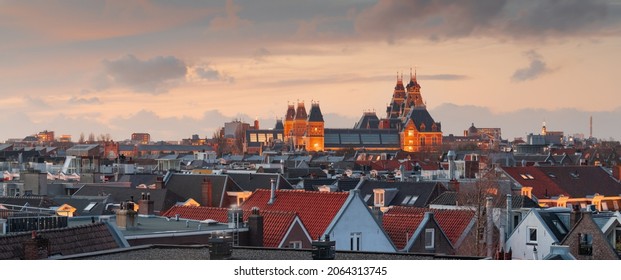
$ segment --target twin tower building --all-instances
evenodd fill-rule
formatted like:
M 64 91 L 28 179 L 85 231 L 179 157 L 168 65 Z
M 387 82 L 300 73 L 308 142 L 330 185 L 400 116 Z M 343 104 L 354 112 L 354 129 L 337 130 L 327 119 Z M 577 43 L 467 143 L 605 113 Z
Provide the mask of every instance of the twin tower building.
M 407 152 L 430 151 L 439 150 L 442 144 L 441 124 L 434 121 L 427 110 L 421 94 L 421 86 L 417 81 L 416 74 L 410 74 L 410 79 L 408 83 L 404 84 L 402 75 L 398 75 L 391 100 L 386 109 L 386 118 L 379 119 L 375 112 L 364 112 L 360 120 L 351 128 L 325 128 L 325 122 L 318 102 L 312 102 L 310 110 L 307 114 L 304 102 L 289 104 L 285 115 L 284 122 L 278 120 L 275 128 L 271 130 L 250 129 L 246 133 L 248 153 L 261 152 L 273 141 L 277 139 L 282 141 L 290 150 L 305 150 L 311 152 L 334 150 L 357 149 L 390 151 L 391 150 L 402 150 Z

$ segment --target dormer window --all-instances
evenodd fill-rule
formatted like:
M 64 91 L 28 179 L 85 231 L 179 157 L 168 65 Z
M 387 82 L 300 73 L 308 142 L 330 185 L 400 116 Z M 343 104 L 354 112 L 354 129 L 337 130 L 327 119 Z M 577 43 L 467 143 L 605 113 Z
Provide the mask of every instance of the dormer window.
M 425 131 L 426 127 L 424 123 L 420 125 L 420 131 Z
M 378 189 L 374 190 L 374 206 L 379 207 L 384 207 L 385 205 L 385 191 L 382 189 Z

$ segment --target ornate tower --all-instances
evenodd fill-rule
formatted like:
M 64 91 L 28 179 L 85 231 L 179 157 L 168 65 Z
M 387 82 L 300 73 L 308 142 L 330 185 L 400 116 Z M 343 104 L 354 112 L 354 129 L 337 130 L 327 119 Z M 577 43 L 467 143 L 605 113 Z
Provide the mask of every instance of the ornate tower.
M 403 84 L 402 78 L 397 73 L 397 82 L 394 89 L 391 101 L 387 108 L 387 119 L 398 118 L 401 114 L 406 94 L 405 88 Z
M 288 108 L 286 113 L 284 125 L 284 133 L 283 131 L 284 137 L 286 142 L 288 142 L 293 134 L 292 132 L 295 116 L 296 115 L 295 108 L 293 104 L 289 105 L 288 103 Z
M 318 102 L 313 102 L 311 107 L 307 121 L 307 127 L 305 141 L 305 146 L 307 151 L 315 151 L 315 152 L 324 150 L 324 121 L 323 116 L 321 112 L 320 107 Z
M 294 145 L 297 147 L 302 147 L 304 144 L 304 137 L 306 132 L 307 120 L 308 116 L 306 112 L 305 106 L 303 102 L 298 102 L 297 108 L 295 112 L 295 118 L 293 122 L 293 129 Z
M 406 87 L 407 91 L 407 95 L 404 103 L 405 103 L 401 116 L 403 117 L 407 116 L 412 106 L 413 107 L 426 107 L 424 102 L 420 91 L 421 87 L 417 81 L 416 72 L 414 74 L 410 73 L 411 78 L 410 81 Z

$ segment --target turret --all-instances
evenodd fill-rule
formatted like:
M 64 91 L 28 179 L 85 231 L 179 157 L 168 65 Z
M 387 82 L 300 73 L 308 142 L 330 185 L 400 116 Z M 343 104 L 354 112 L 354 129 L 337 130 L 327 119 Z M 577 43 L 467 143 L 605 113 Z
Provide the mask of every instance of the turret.
M 307 151 L 324 151 L 324 121 L 323 116 L 321 112 L 320 107 L 318 102 L 313 102 L 311 107 L 307 121 L 307 125 L 305 141 L 305 146 Z

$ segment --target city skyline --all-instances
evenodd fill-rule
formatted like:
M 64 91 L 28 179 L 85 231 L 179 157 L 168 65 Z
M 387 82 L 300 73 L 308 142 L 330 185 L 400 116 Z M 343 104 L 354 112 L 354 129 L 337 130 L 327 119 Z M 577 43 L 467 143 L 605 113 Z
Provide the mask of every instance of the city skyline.
M 249 123 L 257 117 L 264 128 L 273 127 L 275 120 L 284 116 L 288 102 L 319 100 L 328 127 L 352 127 L 365 110 L 374 110 L 383 118 L 398 74 L 408 79 L 411 71 L 416 71 L 429 112 L 442 124 L 443 133 L 459 135 L 473 122 L 480 127 L 501 127 L 505 140 L 538 132 L 544 120 L 550 130 L 563 130 L 567 135 L 582 133 L 588 137 L 590 115 L 594 121 L 593 137 L 621 139 L 621 131 L 615 130 L 615 120 L 621 119 L 621 105 L 616 97 L 614 73 L 621 39 L 621 4 L 613 1 L 401 1 L 341 1 L 337 3 L 297 3 L 273 0 L 262 3 L 229 0 L 216 2 L 100 1 L 54 2 L 0 1 L 0 37 L 7 38 L 0 46 L 0 95 L 5 117 L 0 122 L 6 128 L 0 135 L 0 141 L 31 135 L 43 130 L 54 130 L 58 135 L 71 134 L 75 142 L 81 133 L 109 134 L 115 139 L 128 139 L 133 132 L 147 132 L 156 140 L 178 140 L 196 134 L 209 138 L 224 122 L 239 118 Z

